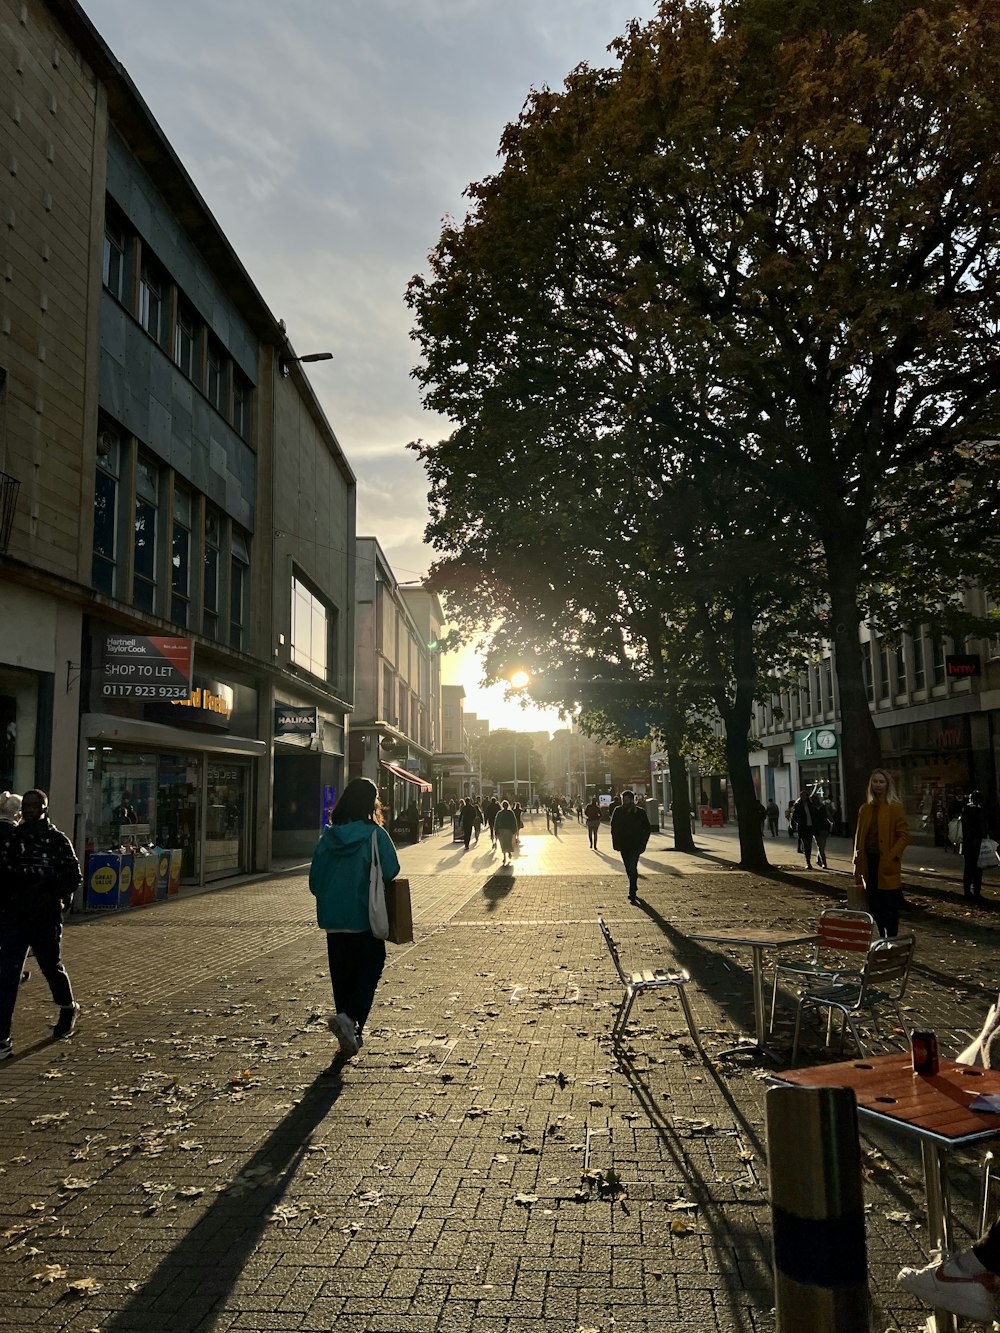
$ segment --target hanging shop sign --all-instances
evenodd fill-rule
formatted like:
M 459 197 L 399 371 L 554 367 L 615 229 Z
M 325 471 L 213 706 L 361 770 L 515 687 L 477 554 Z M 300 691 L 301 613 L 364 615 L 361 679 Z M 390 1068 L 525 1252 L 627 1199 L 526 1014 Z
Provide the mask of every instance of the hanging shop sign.
M 318 709 L 315 705 L 311 707 L 276 704 L 274 711 L 274 736 L 301 735 L 314 736 L 318 729 Z
M 794 736 L 795 756 L 797 760 L 821 759 L 835 757 L 839 751 L 839 738 L 837 732 L 831 727 L 819 727 L 797 731 Z
M 964 678 L 979 677 L 981 673 L 981 660 L 979 654 L 968 654 L 964 655 L 946 655 L 945 660 L 946 676 L 950 678 Z
M 118 634 L 104 636 L 101 653 L 100 694 L 101 699 L 125 699 L 155 701 L 185 701 L 190 697 L 194 648 L 193 641 L 188 639 Z

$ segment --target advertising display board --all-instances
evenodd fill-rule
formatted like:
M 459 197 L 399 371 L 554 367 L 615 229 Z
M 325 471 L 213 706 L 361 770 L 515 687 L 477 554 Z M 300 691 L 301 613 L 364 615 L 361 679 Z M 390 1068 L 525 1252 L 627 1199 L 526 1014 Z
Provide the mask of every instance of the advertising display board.
M 99 698 L 153 701 L 186 700 L 190 695 L 194 649 L 193 640 L 187 639 L 120 634 L 108 634 L 103 639 L 99 683 Z

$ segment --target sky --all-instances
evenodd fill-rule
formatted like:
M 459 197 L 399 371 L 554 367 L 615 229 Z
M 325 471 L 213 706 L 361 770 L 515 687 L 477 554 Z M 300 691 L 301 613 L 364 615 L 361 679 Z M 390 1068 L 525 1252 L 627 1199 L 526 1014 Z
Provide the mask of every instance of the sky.
M 406 443 L 444 438 L 449 423 L 422 409 L 411 371 L 417 356 L 403 292 L 440 235 L 442 219 L 464 216 L 463 189 L 498 169 L 497 148 L 503 127 L 517 117 L 530 87 L 557 86 L 578 63 L 609 64 L 607 45 L 635 17 L 651 17 L 653 0 L 281 0 L 82 0 L 84 8 L 133 80 L 275 316 L 284 320 L 297 354 L 330 350 L 335 360 L 309 367 L 309 377 L 358 479 L 358 533 L 377 535 L 400 583 L 422 577 L 433 555 L 422 539 L 427 519 L 425 473 Z M 445 679 L 466 687 L 466 709 L 499 724 L 532 731 L 560 725 L 555 714 L 504 704 L 502 687 L 483 692 L 473 653 L 447 663 Z

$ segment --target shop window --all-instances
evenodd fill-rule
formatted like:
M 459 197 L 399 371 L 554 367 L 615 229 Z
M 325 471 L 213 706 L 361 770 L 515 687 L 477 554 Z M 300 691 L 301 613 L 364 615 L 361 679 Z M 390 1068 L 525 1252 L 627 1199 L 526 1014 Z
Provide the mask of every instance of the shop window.
M 234 530 L 232 536 L 232 543 L 230 567 L 230 627 L 229 642 L 232 647 L 241 649 L 245 646 L 247 614 L 248 574 L 249 557 L 246 539 Z
M 139 321 L 151 337 L 162 346 L 166 345 L 166 339 L 169 309 L 168 285 L 162 272 L 151 259 L 145 258 L 142 264 L 140 273 L 138 315 Z
M 120 441 L 114 431 L 103 429 L 98 433 L 95 485 L 92 567 L 92 584 L 95 589 L 110 596 L 114 596 L 117 561 L 118 494 L 120 461 Z
M 217 511 L 206 506 L 205 522 L 203 580 L 203 606 L 202 631 L 205 636 L 217 640 L 219 635 L 220 575 L 220 548 L 221 518 Z
M 249 442 L 251 437 L 251 419 L 252 389 L 250 383 L 241 375 L 234 371 L 233 382 L 233 404 L 232 423 L 234 428 L 244 441 Z
M 199 329 L 197 317 L 194 311 L 186 302 L 179 300 L 174 335 L 174 359 L 178 367 L 187 378 L 196 384 L 200 382 Z
M 126 229 L 110 216 L 106 219 L 102 256 L 102 279 L 104 287 L 120 302 L 126 303 L 128 294 L 127 271 L 128 243 Z
M 189 623 L 190 594 L 191 526 L 192 500 L 191 492 L 176 487 L 174 494 L 171 563 L 171 620 L 179 626 L 187 627 Z
M 206 395 L 211 403 L 222 415 L 226 415 L 228 394 L 227 387 L 227 365 L 224 351 L 214 338 L 209 337 L 207 354 Z
M 140 457 L 137 464 L 133 551 L 133 603 L 137 608 L 150 612 L 154 610 L 156 598 L 157 542 L 157 512 L 159 485 L 158 469 L 152 461 Z
M 329 677 L 335 612 L 296 574 L 292 580 L 292 616 L 291 633 L 292 641 L 291 654 L 293 663 L 326 681 Z
M 926 685 L 926 679 L 924 645 L 923 635 L 918 632 L 912 637 L 913 683 L 915 690 L 923 690 Z

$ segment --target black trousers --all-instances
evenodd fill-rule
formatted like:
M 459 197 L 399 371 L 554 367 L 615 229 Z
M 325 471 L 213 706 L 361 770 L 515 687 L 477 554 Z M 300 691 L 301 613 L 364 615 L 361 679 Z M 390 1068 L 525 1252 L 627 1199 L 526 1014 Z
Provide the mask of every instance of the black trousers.
M 54 1003 L 62 1007 L 70 1007 L 74 1002 L 70 980 L 61 959 L 62 922 L 6 923 L 0 925 L 0 1041 L 9 1039 L 21 976 L 29 948 L 33 950 L 38 969 L 48 983 Z
M 879 930 L 881 937 L 894 938 L 898 935 L 900 907 L 902 896 L 901 890 L 883 890 L 877 888 L 880 855 L 868 853 L 864 879 L 868 908 Z
M 332 932 L 327 934 L 327 948 L 333 994 L 336 1011 L 345 1013 L 362 1029 L 369 1015 L 385 962 L 386 954 L 385 942 L 375 937 L 370 930 L 362 932 Z

